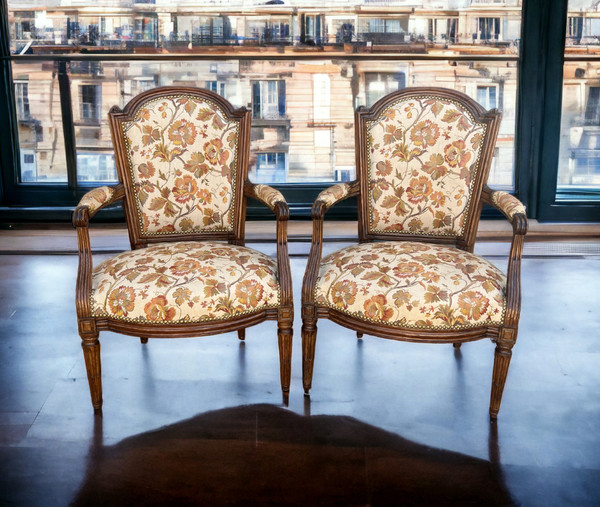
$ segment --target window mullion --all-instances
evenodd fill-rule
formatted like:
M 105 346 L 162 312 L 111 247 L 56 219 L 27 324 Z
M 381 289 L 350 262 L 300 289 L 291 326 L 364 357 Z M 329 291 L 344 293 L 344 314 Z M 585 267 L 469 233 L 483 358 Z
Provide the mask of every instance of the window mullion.
M 58 79 L 60 96 L 63 131 L 67 170 L 68 185 L 69 189 L 75 191 L 77 187 L 77 173 L 76 150 L 75 132 L 73 120 L 71 89 L 70 66 L 70 62 L 64 61 L 57 62 L 58 68 Z

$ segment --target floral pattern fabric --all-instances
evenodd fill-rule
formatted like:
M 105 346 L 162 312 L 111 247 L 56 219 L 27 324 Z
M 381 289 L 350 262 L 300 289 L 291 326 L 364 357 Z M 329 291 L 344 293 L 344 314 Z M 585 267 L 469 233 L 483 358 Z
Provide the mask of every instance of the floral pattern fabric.
M 369 322 L 407 328 L 432 329 L 459 329 L 503 324 L 506 304 L 506 276 L 486 260 L 476 255 L 448 246 L 411 242 L 385 241 L 377 243 L 366 243 L 342 249 L 328 256 L 322 260 L 315 288 L 315 302 Z
M 376 120 L 367 122 L 367 166 L 369 186 L 369 229 L 371 233 L 411 233 L 444 236 L 461 236 L 470 211 L 471 189 L 479 168 L 480 156 L 487 125 L 477 123 L 468 111 L 452 100 L 426 96 L 401 99 L 387 107 Z
M 491 195 L 492 202 L 510 219 L 517 213 L 526 214 L 526 209 L 524 205 L 515 197 L 507 192 L 501 191 L 493 191 Z
M 285 199 L 281 192 L 274 188 L 270 186 L 262 184 L 257 184 L 253 186 L 255 196 L 265 202 L 270 209 L 273 210 L 277 202 L 281 202 L 286 203 Z
M 350 186 L 345 183 L 338 183 L 324 190 L 317 196 L 317 200 L 324 202 L 328 208 L 348 195 L 350 191 Z
M 134 121 L 122 124 L 128 153 L 129 169 L 134 188 L 135 202 L 142 236 L 219 231 L 232 231 L 235 209 L 234 192 L 237 173 L 239 130 L 239 120 L 229 120 L 219 106 L 209 100 L 191 96 L 182 95 L 150 100 L 137 110 Z
M 127 321 L 160 324 L 178 322 L 195 322 L 230 319 L 240 315 L 258 312 L 279 305 L 279 287 L 276 260 L 249 248 L 211 241 L 201 242 L 160 243 L 143 249 L 125 252 L 103 262 L 94 269 L 90 296 L 93 316 Z
M 98 187 L 86 193 L 81 199 L 78 206 L 87 206 L 90 214 L 94 214 L 100 207 L 111 199 L 114 194 L 114 190 L 110 187 L 106 186 L 101 186 L 103 187 Z

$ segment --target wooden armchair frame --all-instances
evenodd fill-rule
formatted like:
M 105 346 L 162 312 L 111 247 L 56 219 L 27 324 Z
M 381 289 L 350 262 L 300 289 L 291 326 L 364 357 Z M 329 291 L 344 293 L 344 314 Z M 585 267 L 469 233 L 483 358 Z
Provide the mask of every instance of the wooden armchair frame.
M 356 331 L 359 339 L 365 333 L 389 339 L 415 342 L 438 343 L 453 343 L 456 348 L 466 342 L 488 337 L 496 344 L 490 404 L 490 415 L 493 420 L 498 414 L 513 347 L 516 342 L 521 301 L 520 272 L 524 238 L 527 230 L 527 221 L 523 205 L 513 196 L 505 192 L 492 190 L 484 184 L 488 175 L 501 115 L 497 110 L 487 111 L 466 95 L 454 91 L 436 88 L 409 88 L 389 95 L 378 102 L 370 109 L 360 108 L 355 114 L 357 179 L 347 183 L 339 183 L 321 192 L 312 206 L 313 231 L 311 247 L 302 286 L 302 316 L 303 386 L 306 395 L 311 390 L 318 318 L 326 318 L 340 325 Z M 504 325 L 451 330 L 410 329 L 365 321 L 316 302 L 314 290 L 322 258 L 324 216 L 329 209 L 340 201 L 355 196 L 358 201 L 358 235 L 360 243 L 382 240 L 415 241 L 450 245 L 472 253 L 483 202 L 501 211 L 512 224 L 513 233 L 508 264 L 506 288 L 506 310 Z M 476 120 L 488 125 L 488 141 L 482 149 L 480 170 L 473 186 L 474 209 L 470 215 L 463 235 L 458 237 L 428 236 L 416 234 L 399 234 L 395 237 L 389 234 L 370 233 L 368 229 L 367 193 L 369 184 L 366 163 L 365 125 L 367 121 L 378 117 L 387 106 L 400 98 L 421 95 L 429 95 L 459 102 L 472 113 Z
M 73 212 L 73 223 L 77 231 L 79 250 L 79 263 L 76 288 L 76 306 L 79 332 L 81 339 L 93 406 L 96 411 L 101 410 L 102 400 L 101 369 L 99 331 L 108 330 L 140 337 L 143 344 L 150 338 L 169 338 L 213 335 L 236 330 L 241 341 L 245 338 L 245 328 L 269 320 L 276 320 L 278 324 L 278 341 L 280 361 L 280 380 L 285 404 L 288 400 L 291 372 L 293 307 L 292 284 L 287 242 L 287 225 L 289 217 L 289 208 L 281 193 L 269 186 L 252 184 L 247 178 L 250 142 L 250 113 L 246 108 L 234 109 L 229 102 L 218 95 L 207 90 L 185 87 L 162 87 L 138 95 L 121 111 L 117 106 L 111 109 L 109 116 L 120 183 L 110 187 L 101 187 L 86 194 Z M 101 209 L 118 201 L 123 202 L 132 250 L 141 249 L 155 243 L 186 241 L 220 240 L 235 245 L 244 246 L 246 203 L 248 197 L 255 199 L 266 205 L 276 216 L 276 255 L 280 296 L 278 308 L 267 308 L 257 312 L 238 316 L 225 320 L 216 320 L 204 322 L 183 322 L 157 325 L 138 322 L 129 322 L 94 315 L 90 303 L 93 266 L 90 239 L 88 227 L 90 219 Z M 238 177 L 234 185 L 234 198 L 237 202 L 233 230 L 229 232 L 204 232 L 196 234 L 173 234 L 166 236 L 143 236 L 137 226 L 138 218 L 135 211 L 133 191 L 129 175 L 124 136 L 121 124 L 132 119 L 139 107 L 151 100 L 169 95 L 182 95 L 208 99 L 218 105 L 229 119 L 239 120 L 239 144 Z

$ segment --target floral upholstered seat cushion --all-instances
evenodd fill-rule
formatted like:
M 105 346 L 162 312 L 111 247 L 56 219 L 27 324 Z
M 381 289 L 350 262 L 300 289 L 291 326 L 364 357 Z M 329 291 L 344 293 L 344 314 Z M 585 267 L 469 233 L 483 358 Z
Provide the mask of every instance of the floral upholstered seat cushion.
M 342 249 L 328 256 L 322 260 L 315 288 L 315 302 L 364 320 L 398 327 L 428 329 L 454 329 L 480 327 L 502 324 L 504 318 L 506 302 L 505 290 L 506 276 L 488 261 L 476 255 L 448 246 L 411 242 L 386 242 L 366 243 Z
M 125 252 L 103 262 L 94 269 L 90 297 L 94 316 L 134 322 L 156 323 L 195 322 L 227 319 L 279 306 L 279 290 L 276 261 L 263 253 L 244 247 L 211 241 L 201 242 L 162 243 L 142 249 Z

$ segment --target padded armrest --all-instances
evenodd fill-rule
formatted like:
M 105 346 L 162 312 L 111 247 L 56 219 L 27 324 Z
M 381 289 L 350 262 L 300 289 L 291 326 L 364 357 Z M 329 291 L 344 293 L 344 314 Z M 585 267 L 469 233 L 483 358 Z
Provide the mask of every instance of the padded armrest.
M 519 214 L 526 215 L 526 209 L 525 205 L 521 203 L 521 201 L 514 196 L 504 191 L 495 191 L 485 186 L 484 191 L 487 195 L 488 203 L 492 205 L 499 210 L 512 222 L 514 215 Z
M 88 192 L 82 197 L 77 206 L 75 211 L 76 211 L 82 208 L 87 208 L 90 217 L 102 208 L 123 197 L 123 189 L 122 185 L 116 185 L 114 186 L 106 186 L 98 187 Z
M 320 201 L 324 203 L 327 209 L 331 207 L 342 200 L 352 195 L 353 188 L 352 184 L 342 182 L 327 188 L 319 193 L 315 202 Z
M 247 196 L 257 199 L 269 207 L 269 209 L 274 210 L 277 203 L 282 203 L 287 205 L 287 203 L 280 191 L 268 185 L 262 184 L 254 184 L 247 182 L 245 187 Z

